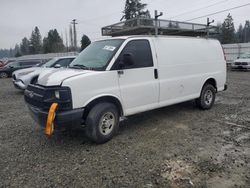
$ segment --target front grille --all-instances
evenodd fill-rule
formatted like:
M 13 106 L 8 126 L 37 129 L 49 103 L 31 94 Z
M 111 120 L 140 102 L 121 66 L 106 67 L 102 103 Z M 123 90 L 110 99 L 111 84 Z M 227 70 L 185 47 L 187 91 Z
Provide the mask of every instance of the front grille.
M 24 94 L 25 100 L 27 103 L 35 107 L 37 107 L 44 110 L 48 110 L 50 106 L 53 103 L 48 103 L 44 102 L 45 94 L 46 91 L 45 88 L 39 86 L 29 85 L 27 89 L 26 89 Z
M 46 111 L 48 111 L 51 105 L 55 102 L 59 103 L 58 104 L 58 111 L 61 111 L 68 110 L 72 109 L 71 94 L 70 95 L 63 98 L 61 99 L 63 100 L 57 99 L 55 98 L 54 94 L 55 90 L 58 90 L 63 88 L 55 87 L 45 87 L 37 85 L 31 85 L 31 83 L 25 91 L 24 96 L 25 100 L 28 104 L 32 106 L 40 109 Z
M 248 65 L 248 63 L 246 62 L 235 62 L 235 65 Z

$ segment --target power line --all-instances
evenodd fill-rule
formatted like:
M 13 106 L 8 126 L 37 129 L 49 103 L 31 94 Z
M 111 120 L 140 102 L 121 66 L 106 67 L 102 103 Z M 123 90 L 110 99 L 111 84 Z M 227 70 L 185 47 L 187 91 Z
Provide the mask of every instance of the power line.
M 231 10 L 236 9 L 243 7 L 248 6 L 250 5 L 250 3 L 248 3 L 246 4 L 234 7 L 219 11 L 205 15 L 201 16 L 186 20 L 184 21 L 190 21 L 202 18 L 217 14 Z
M 222 0 L 224 1 L 220 1 L 216 3 L 214 3 L 210 5 L 206 6 L 196 9 L 189 11 L 184 12 L 180 14 L 173 16 L 167 19 L 170 19 L 184 15 L 198 11 L 200 11 L 200 10 L 208 8 L 222 3 L 229 1 L 230 0 Z

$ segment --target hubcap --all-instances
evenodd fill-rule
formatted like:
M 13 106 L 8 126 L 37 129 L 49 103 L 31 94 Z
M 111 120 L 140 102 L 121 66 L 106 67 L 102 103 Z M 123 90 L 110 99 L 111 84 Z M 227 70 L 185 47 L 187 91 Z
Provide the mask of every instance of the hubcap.
M 7 78 L 9 76 L 5 73 L 0 73 L 0 77 L 3 78 Z
M 114 127 L 115 122 L 115 118 L 114 114 L 110 112 L 106 112 L 101 118 L 99 124 L 99 130 L 101 134 L 106 135 L 110 134 Z
M 210 105 L 212 103 L 213 97 L 213 92 L 211 90 L 207 90 L 204 95 L 204 100 L 206 101 L 204 101 L 206 105 Z

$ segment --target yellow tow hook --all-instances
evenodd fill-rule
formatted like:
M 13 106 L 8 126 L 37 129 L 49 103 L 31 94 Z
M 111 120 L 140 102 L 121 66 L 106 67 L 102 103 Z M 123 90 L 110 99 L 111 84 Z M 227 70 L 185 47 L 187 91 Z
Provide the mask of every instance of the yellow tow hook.
M 53 103 L 50 107 L 49 113 L 48 113 L 46 126 L 44 131 L 45 135 L 50 136 L 52 135 L 54 127 L 52 126 L 54 126 L 53 123 L 55 116 L 55 111 L 58 105 L 58 103 Z

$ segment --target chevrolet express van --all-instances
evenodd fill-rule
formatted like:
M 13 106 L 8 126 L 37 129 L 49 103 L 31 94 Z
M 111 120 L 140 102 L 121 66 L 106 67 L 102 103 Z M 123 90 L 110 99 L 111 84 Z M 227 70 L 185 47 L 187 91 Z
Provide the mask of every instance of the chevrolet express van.
M 88 46 L 70 65 L 68 69 L 56 69 L 46 70 L 41 73 L 36 84 L 29 85 L 25 92 L 25 100 L 29 108 L 34 119 L 43 127 L 45 127 L 45 133 L 50 136 L 54 129 L 58 129 L 62 127 L 77 126 L 84 125 L 89 138 L 97 143 L 103 143 L 109 140 L 117 133 L 119 126 L 119 122 L 122 117 L 182 102 L 190 100 L 195 100 L 198 106 L 202 109 L 206 110 L 211 108 L 214 104 L 216 93 L 226 89 L 226 64 L 223 51 L 220 44 L 217 40 L 187 37 L 169 36 L 162 37 L 146 36 L 130 36 L 126 37 L 118 37 L 97 41 Z

